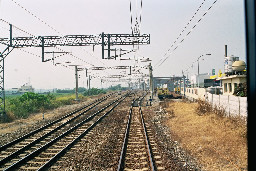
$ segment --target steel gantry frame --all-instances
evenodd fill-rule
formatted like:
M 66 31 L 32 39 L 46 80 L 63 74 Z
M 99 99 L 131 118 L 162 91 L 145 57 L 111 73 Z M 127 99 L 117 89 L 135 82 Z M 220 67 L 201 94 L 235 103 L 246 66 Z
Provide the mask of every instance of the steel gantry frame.
M 50 61 L 49 59 L 45 60 L 44 56 L 46 52 L 45 53 L 45 48 L 49 47 L 64 46 L 89 46 L 102 45 L 102 59 L 104 59 L 105 46 L 107 46 L 108 53 L 108 57 L 110 60 L 110 54 L 111 48 L 109 47 L 116 45 L 141 45 L 150 44 L 150 34 L 104 34 L 104 32 L 98 35 L 76 35 L 56 36 L 52 36 L 18 37 L 13 37 L 12 30 L 12 24 L 10 24 L 10 33 L 9 38 L 0 38 L 0 43 L 6 46 L 5 50 L 0 53 L 0 115 L 5 114 L 5 101 L 4 78 L 4 60 L 7 55 L 15 48 L 38 47 L 42 48 L 42 62 Z

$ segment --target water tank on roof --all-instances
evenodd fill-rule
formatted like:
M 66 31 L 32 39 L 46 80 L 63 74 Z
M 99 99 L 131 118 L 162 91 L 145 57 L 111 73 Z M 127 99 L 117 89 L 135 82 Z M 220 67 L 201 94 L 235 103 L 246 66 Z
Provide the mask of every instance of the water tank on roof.
M 234 62 L 234 61 L 238 61 L 239 59 L 239 57 L 236 57 L 232 55 L 233 56 L 229 56 L 225 57 L 224 62 L 225 66 L 224 64 L 225 68 L 223 69 L 225 69 L 225 73 L 232 73 L 233 72 L 232 65 Z
M 232 65 L 232 69 L 235 71 L 241 71 L 245 70 L 246 66 L 245 62 L 240 60 L 239 61 L 235 61 Z

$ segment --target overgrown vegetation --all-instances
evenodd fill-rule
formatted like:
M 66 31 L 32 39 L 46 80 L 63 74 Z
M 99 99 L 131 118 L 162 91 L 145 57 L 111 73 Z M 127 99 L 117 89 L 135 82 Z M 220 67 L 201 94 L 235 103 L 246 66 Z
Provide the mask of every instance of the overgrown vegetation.
M 113 90 L 111 91 L 120 90 L 127 90 L 129 88 L 125 87 L 121 87 L 121 85 L 119 83 L 118 85 L 109 87 L 108 90 Z
M 217 115 L 222 117 L 226 116 L 225 110 L 216 106 L 213 106 L 209 103 L 202 100 L 198 100 L 198 104 L 197 111 L 198 115 L 203 115 L 208 114 L 212 112 Z
M 56 108 L 63 105 L 69 105 L 77 102 L 74 101 L 75 98 L 75 89 L 68 89 L 70 90 L 63 89 L 59 89 L 53 94 L 41 94 L 29 92 L 19 96 L 9 97 L 6 100 L 6 118 L 0 117 L 1 121 L 5 121 L 9 122 L 15 119 L 22 118 L 26 118 L 32 113 L 43 112 L 47 110 Z M 110 88 L 104 89 L 92 88 L 89 90 L 79 86 L 78 91 L 79 95 L 79 99 L 83 99 L 93 95 L 106 94 L 108 90 L 109 91 L 121 90 L 125 90 L 128 88 L 124 88 L 120 86 L 122 85 L 119 85 L 115 86 L 111 86 Z
M 241 83 L 237 85 L 239 86 L 235 88 L 233 96 L 234 95 L 242 97 L 247 97 L 247 83 L 245 82 L 246 83 Z
M 208 103 L 204 101 L 200 100 L 198 100 L 198 105 L 197 110 L 199 115 L 202 115 L 208 113 L 206 112 L 211 112 L 212 110 L 212 106 Z
M 32 113 L 43 112 L 47 110 L 56 108 L 63 105 L 69 105 L 75 103 L 74 98 L 75 100 L 75 94 L 57 95 L 57 96 L 53 94 L 47 93 L 49 94 L 41 94 L 29 92 L 19 96 L 7 99 L 6 102 L 6 112 L 7 118 L 6 116 L 5 121 L 11 121 L 18 118 L 26 118 Z M 81 99 L 85 98 L 84 96 L 80 95 L 79 94 L 79 99 Z
M 56 98 L 52 94 L 42 95 L 30 92 L 26 93 L 21 96 L 14 98 L 10 99 L 9 103 L 7 106 L 7 113 L 12 113 L 15 117 L 16 118 L 25 118 L 31 113 L 38 112 L 41 110 L 46 109 L 50 109 L 55 107 L 57 105 L 54 102 Z
M 170 117 L 167 122 L 169 127 L 170 127 L 172 139 L 181 143 L 182 147 L 188 151 L 191 155 L 196 157 L 199 163 L 203 166 L 202 170 L 246 170 L 247 164 L 247 132 L 246 121 L 238 117 L 229 117 L 226 115 L 219 113 L 215 113 L 215 107 L 213 107 L 200 101 L 197 103 L 190 103 L 183 101 L 175 102 L 170 103 L 168 108 L 166 109 L 168 113 L 173 110 L 175 117 Z M 228 117 L 219 117 L 221 116 L 226 116 Z
M 85 90 L 83 94 L 85 96 L 95 95 L 102 94 L 106 94 L 107 91 L 102 89 L 92 88 L 89 90 Z
M 58 89 L 57 88 L 56 93 L 75 93 L 75 88 L 73 89 Z M 83 87 L 78 87 L 78 93 L 82 93 L 87 90 Z
M 215 114 L 217 116 L 221 118 L 227 118 L 229 122 L 237 126 L 235 127 L 239 127 L 243 128 L 246 127 L 246 119 L 243 118 L 239 116 L 228 116 L 224 109 L 216 106 L 211 106 L 211 104 L 207 102 L 200 100 L 198 101 L 198 105 L 196 109 L 198 115 L 202 116 L 203 115 Z M 244 130 L 242 134 L 243 137 L 246 137 L 246 129 L 242 129 Z

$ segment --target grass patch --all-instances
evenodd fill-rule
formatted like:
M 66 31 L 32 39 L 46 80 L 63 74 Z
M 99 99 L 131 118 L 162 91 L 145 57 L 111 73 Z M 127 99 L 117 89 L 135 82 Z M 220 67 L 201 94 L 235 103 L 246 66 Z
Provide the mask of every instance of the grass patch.
M 240 170 L 247 169 L 247 130 L 246 123 L 243 119 L 235 117 L 232 118 L 228 117 L 223 117 L 222 111 L 217 111 L 217 109 L 213 108 L 206 104 L 200 102 L 196 103 L 190 103 L 182 101 L 183 102 L 170 102 L 166 109 L 168 113 L 173 112 L 175 117 L 171 117 L 167 122 L 168 127 L 169 126 L 174 140 L 178 140 L 182 145 L 182 147 L 198 160 L 203 166 L 205 170 Z
M 27 118 L 30 114 L 34 113 L 43 112 L 47 110 L 54 109 L 61 106 L 66 105 L 70 105 L 76 103 L 74 94 L 41 94 L 33 93 L 29 92 L 19 96 L 14 97 L 10 97 L 6 99 L 6 118 L 4 118 L 4 122 L 10 122 L 16 119 L 25 118 Z M 82 96 L 84 95 L 79 94 L 79 98 L 80 100 L 84 100 L 88 97 Z

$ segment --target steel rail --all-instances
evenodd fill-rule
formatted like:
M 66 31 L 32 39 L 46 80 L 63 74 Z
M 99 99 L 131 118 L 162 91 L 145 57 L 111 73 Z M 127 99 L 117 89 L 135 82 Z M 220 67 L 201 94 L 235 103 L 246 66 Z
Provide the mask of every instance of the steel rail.
M 51 126 L 56 123 L 61 122 L 59 121 L 63 120 L 68 117 L 84 109 L 96 103 L 101 100 L 105 100 L 106 99 L 116 93 L 112 93 L 108 95 L 98 99 L 91 103 L 87 105 L 75 110 L 68 114 L 60 118 L 45 125 L 27 134 L 23 135 L 23 136 L 18 138 L 18 139 L 13 140 L 13 141 L 6 144 L 0 147 L 0 152 L 13 145 L 19 142 L 20 142 L 25 139 Z
M 141 120 L 143 127 L 144 132 L 144 136 L 146 140 L 147 152 L 149 157 L 150 165 L 150 166 L 152 170 L 153 171 L 157 170 L 153 156 L 152 150 L 149 139 L 147 134 L 147 130 L 145 124 L 143 114 L 141 108 L 141 107 L 139 108 L 141 119 Z
M 109 104 L 98 111 L 96 112 L 92 115 L 87 118 L 74 126 L 70 129 L 66 131 L 62 134 L 52 140 L 46 144 L 42 146 L 26 156 L 21 159 L 4 170 L 10 170 L 16 169 L 20 166 L 30 160 L 34 157 L 40 153 L 45 150 L 59 140 L 64 137 L 71 133 L 73 131 L 77 129 L 87 122 L 88 122 L 94 118 L 97 115 L 102 112 L 109 107 L 124 97 L 121 97 L 116 100 L 110 103 Z M 125 98 L 127 95 L 126 93 Z
M 107 112 L 94 123 L 81 134 L 69 144 L 53 157 L 46 163 L 37 170 L 40 171 L 44 170 L 48 168 L 54 163 L 62 156 L 73 146 L 83 137 L 91 130 L 105 117 L 124 100 L 127 96 L 126 96 L 118 102 Z
M 55 132 L 59 130 L 66 125 L 73 121 L 77 118 L 83 115 L 92 109 L 99 104 L 106 100 L 106 98 L 105 98 L 100 101 L 99 101 L 92 106 L 86 110 L 82 112 L 76 116 L 75 116 L 67 121 L 58 126 L 52 130 L 43 135 L 30 143 L 18 150 L 14 152 L 8 156 L 4 158 L 0 161 L 0 166 L 6 163 L 10 160 L 17 156 L 34 145 L 44 139 L 49 136 Z
M 129 112 L 129 116 L 128 121 L 126 126 L 126 130 L 124 138 L 122 147 L 121 154 L 119 158 L 118 171 L 124 170 L 125 161 L 125 157 L 127 149 L 128 140 L 129 138 L 130 127 L 131 119 L 132 111 L 132 107 L 131 105 Z
M 132 110 L 134 106 L 135 101 L 139 101 L 139 110 L 141 118 L 141 122 L 143 127 L 145 140 L 147 148 L 147 152 L 149 157 L 150 168 L 154 171 L 157 170 L 157 169 L 154 163 L 155 163 L 154 160 L 152 150 L 149 139 L 147 135 L 147 131 L 144 120 L 141 108 L 141 104 L 143 100 L 148 93 L 148 92 L 143 95 L 143 96 L 133 100 L 132 104 L 129 111 L 128 121 L 126 126 L 126 130 L 123 142 L 121 153 L 119 158 L 118 171 L 123 171 L 125 167 L 125 157 L 127 149 L 129 136 L 130 130 L 131 120 L 132 114 Z

